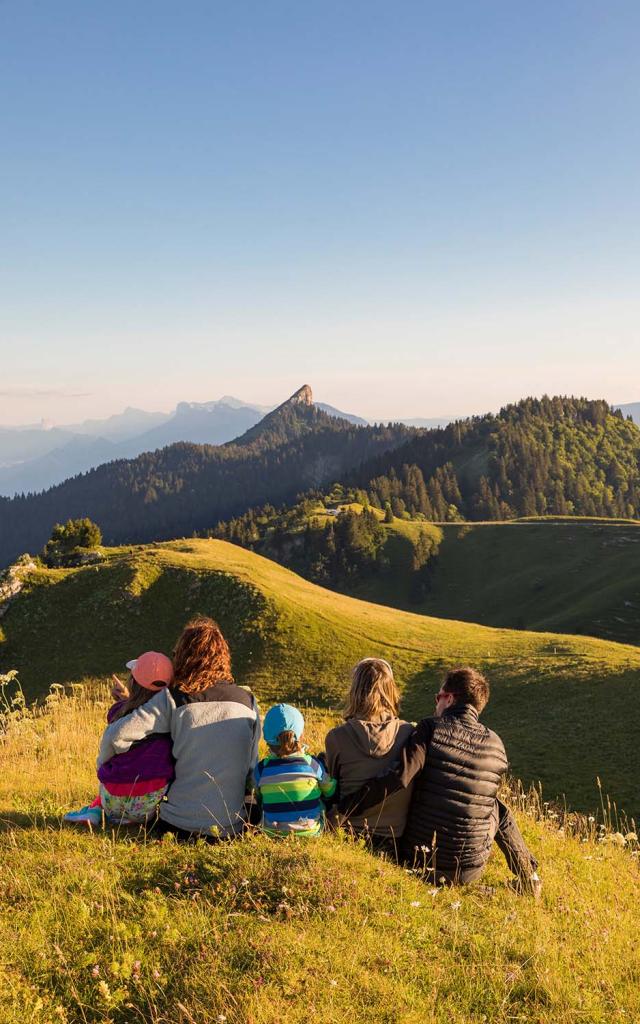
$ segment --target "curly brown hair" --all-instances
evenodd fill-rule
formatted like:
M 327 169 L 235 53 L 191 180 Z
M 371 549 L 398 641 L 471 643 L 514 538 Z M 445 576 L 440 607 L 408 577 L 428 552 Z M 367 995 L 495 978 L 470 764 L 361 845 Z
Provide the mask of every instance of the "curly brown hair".
M 186 623 L 173 651 L 174 675 L 172 687 L 187 693 L 198 693 L 222 681 L 233 681 L 230 652 L 226 641 L 217 623 L 209 617 L 199 616 Z

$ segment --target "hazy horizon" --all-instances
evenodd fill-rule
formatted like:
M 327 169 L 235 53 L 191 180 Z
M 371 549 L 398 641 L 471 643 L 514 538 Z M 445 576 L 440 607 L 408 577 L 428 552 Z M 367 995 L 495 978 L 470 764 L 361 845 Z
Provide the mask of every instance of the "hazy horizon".
M 582 395 L 624 403 L 640 400 L 639 291 L 640 137 L 638 130 L 640 7 L 626 0 L 605 6 L 590 0 L 522 7 L 499 0 L 486 6 L 463 0 L 446 8 L 410 0 L 399 9 L 375 0 L 307 7 L 289 0 L 227 8 L 196 0 L 178 9 L 168 0 L 98 6 L 75 0 L 53 7 L 11 1 L 0 6 L 0 82 L 6 97 L 1 224 L 5 255 L 0 283 L 0 424 L 71 423 L 113 415 L 128 406 L 169 412 L 178 401 L 206 402 L 227 393 L 254 404 L 277 404 L 306 381 L 320 400 L 370 419 L 454 417 L 489 411 L 532 394 Z
M 224 397 L 238 399 L 248 405 L 265 408 L 265 413 L 285 401 L 291 394 L 283 395 L 272 401 L 248 400 L 242 395 L 225 392 L 205 399 L 182 398 L 168 408 L 154 407 L 130 404 L 117 406 L 103 415 L 91 414 L 74 419 L 56 421 L 43 416 L 40 420 L 7 422 L 0 419 L 0 429 L 25 428 L 47 429 L 78 426 L 85 422 L 93 420 L 102 421 L 122 414 L 131 409 L 142 412 L 171 415 L 180 402 L 199 404 L 219 401 Z M 505 405 L 512 404 L 524 398 L 541 398 L 543 393 L 538 394 L 525 394 L 492 408 L 476 408 L 449 414 L 428 413 L 408 411 L 397 415 L 395 420 L 440 419 L 458 419 L 490 413 L 496 413 Z M 372 422 L 393 422 L 394 417 L 376 415 L 366 416 L 357 404 L 357 396 L 350 404 L 339 406 L 322 394 L 318 395 L 312 387 L 314 402 L 332 406 L 342 412 L 357 415 Z M 614 407 L 620 405 L 635 404 L 632 400 L 628 402 L 612 402 L 610 398 L 599 394 L 572 396 L 606 400 Z M 291 395 L 298 389 L 293 388 Z

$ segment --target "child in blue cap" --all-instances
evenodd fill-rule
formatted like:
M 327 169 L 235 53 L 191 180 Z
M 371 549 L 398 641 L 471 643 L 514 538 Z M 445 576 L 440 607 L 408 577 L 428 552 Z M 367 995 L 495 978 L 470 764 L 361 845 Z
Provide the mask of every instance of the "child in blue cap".
M 319 760 L 305 753 L 302 743 L 304 720 L 299 710 L 291 705 L 279 704 L 268 710 L 263 722 L 263 736 L 270 749 L 270 754 L 258 763 L 254 771 L 254 786 L 258 794 L 262 811 L 262 827 L 267 835 L 276 836 L 293 834 L 308 837 L 320 835 L 324 825 L 324 802 L 334 795 L 337 784 Z

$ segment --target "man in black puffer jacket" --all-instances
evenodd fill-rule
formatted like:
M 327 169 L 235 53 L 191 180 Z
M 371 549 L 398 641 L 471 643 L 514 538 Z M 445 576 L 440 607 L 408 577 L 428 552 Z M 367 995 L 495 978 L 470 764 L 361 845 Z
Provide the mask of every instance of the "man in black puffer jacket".
M 503 744 L 499 736 L 479 723 L 479 716 L 489 699 L 489 685 L 484 676 L 472 668 L 460 668 L 449 672 L 436 698 L 435 716 L 419 721 L 394 767 L 339 803 L 341 814 L 360 813 L 413 782 L 414 786 L 400 852 L 403 861 L 425 870 L 430 877 L 465 884 L 479 878 L 485 868 L 494 840 L 502 851 L 521 888 L 539 897 L 542 885 L 536 871 L 537 863 L 527 847 L 510 810 L 497 797 L 499 786 L 508 764 Z

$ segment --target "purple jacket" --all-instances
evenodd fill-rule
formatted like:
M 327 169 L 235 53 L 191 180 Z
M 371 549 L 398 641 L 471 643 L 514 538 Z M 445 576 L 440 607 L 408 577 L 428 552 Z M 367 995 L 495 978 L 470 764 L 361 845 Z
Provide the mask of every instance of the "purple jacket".
M 153 779 L 162 779 L 168 782 L 173 780 L 175 763 L 172 753 L 172 740 L 169 732 L 150 736 L 133 744 L 127 752 L 115 755 L 98 767 L 98 779 L 102 784 L 116 783 L 121 784 Z M 111 723 L 125 701 L 117 701 L 107 713 L 107 722 Z

